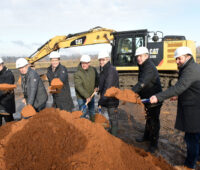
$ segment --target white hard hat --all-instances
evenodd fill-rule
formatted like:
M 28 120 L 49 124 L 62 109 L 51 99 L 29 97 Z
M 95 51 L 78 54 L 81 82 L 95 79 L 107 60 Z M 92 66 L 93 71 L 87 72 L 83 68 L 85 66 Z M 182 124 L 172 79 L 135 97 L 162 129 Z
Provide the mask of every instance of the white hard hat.
M 188 54 L 192 55 L 192 52 L 190 48 L 186 47 L 182 46 L 184 47 L 181 47 L 177 48 L 174 54 L 174 58 L 176 59 L 176 58 L 181 56 L 184 55 Z
M 149 54 L 149 52 L 147 48 L 145 47 L 140 47 L 136 49 L 135 56 L 141 55 L 144 54 Z
M 90 62 L 91 60 L 90 56 L 88 55 L 82 55 L 80 59 L 80 62 Z
M 20 58 L 16 60 L 16 67 L 17 69 L 25 66 L 28 65 L 28 61 L 24 58 Z
M 49 57 L 51 59 L 56 58 L 60 58 L 60 53 L 55 51 L 51 52 L 51 53 Z
M 0 64 L 4 63 L 3 59 L 1 57 L 0 60 Z
M 109 58 L 110 58 L 110 56 L 108 52 L 106 51 L 101 51 L 100 53 L 99 51 L 98 58 L 98 59 Z

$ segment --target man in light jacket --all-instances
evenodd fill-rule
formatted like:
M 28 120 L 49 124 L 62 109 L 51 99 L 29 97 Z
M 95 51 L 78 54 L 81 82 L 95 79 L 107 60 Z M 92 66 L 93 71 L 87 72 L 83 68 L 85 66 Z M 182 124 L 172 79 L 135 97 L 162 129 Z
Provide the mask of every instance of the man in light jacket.
M 16 62 L 16 68 L 20 71 L 22 79 L 21 80 L 21 86 L 23 91 L 24 97 L 24 98 L 23 102 L 27 105 L 32 105 L 37 112 L 45 108 L 46 104 L 48 98 L 46 90 L 42 81 L 40 77 L 36 71 L 30 68 L 28 61 L 24 58 L 18 58 Z

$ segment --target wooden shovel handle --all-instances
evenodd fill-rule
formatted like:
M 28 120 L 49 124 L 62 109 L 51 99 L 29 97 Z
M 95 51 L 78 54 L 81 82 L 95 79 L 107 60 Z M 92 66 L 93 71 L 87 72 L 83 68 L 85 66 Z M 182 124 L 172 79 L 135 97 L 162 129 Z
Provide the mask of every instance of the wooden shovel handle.
M 90 97 L 91 98 L 95 95 L 96 91 L 94 91 Z M 85 105 L 86 105 L 90 102 L 86 102 Z

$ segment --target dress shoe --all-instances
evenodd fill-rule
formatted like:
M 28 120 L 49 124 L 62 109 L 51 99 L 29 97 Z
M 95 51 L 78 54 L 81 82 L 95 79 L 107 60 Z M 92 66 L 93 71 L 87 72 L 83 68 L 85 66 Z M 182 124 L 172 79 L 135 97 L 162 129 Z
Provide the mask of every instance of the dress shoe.
M 151 153 L 155 153 L 158 149 L 158 147 L 156 146 L 150 146 L 147 151 Z

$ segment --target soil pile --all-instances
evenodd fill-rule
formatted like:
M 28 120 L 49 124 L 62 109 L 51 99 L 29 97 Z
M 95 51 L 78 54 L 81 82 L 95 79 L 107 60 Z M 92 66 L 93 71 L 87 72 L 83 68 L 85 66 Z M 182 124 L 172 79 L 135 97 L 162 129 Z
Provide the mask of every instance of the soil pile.
M 1 169 L 9 170 L 18 169 L 22 170 L 29 169 L 57 169 L 70 170 L 74 169 L 81 170 L 100 170 L 104 169 L 115 170 L 123 170 L 127 169 L 136 170 L 173 170 L 173 167 L 168 164 L 161 158 L 157 158 L 142 150 L 131 146 L 125 143 L 121 140 L 111 135 L 100 125 L 92 122 L 86 119 L 77 118 L 77 117 L 70 113 L 53 108 L 47 108 L 30 118 L 25 120 L 25 119 L 15 123 L 8 123 L 7 125 L 0 128 L 0 165 Z M 9 130 L 4 132 L 5 128 Z
M 113 87 L 112 87 L 108 89 L 107 88 L 105 95 L 105 96 L 110 97 L 114 97 L 118 99 L 123 101 L 128 102 L 139 104 L 142 104 L 141 100 L 138 94 L 134 93 L 132 90 L 128 89 L 121 90 L 117 88 Z
M 0 84 L 0 90 L 5 91 L 13 90 L 17 87 L 16 86 L 15 84 L 10 84 L 2 83 L 4 84 Z
M 76 111 L 72 112 L 72 114 L 74 117 L 75 118 L 79 118 L 83 115 L 82 111 Z
M 109 126 L 109 122 L 106 118 L 106 116 L 105 118 L 102 114 L 96 113 L 95 116 L 95 123 L 98 123 L 102 125 L 103 127 L 108 128 L 109 128 L 110 124 Z
M 60 91 L 63 87 L 63 82 L 58 78 L 54 78 L 51 82 L 51 86 L 49 86 L 49 92 L 52 93 L 59 93 L 62 91 Z
M 31 106 L 33 105 L 28 105 L 26 106 L 22 109 L 21 114 L 23 117 L 27 117 L 35 115 L 36 113 L 35 109 Z

